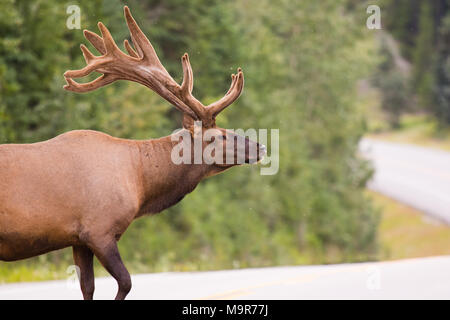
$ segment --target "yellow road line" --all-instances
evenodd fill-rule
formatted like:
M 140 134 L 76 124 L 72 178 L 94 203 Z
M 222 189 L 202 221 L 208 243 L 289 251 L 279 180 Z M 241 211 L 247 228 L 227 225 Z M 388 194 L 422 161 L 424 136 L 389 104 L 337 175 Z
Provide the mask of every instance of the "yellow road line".
M 310 282 L 314 281 L 325 276 L 331 275 L 333 274 L 351 271 L 357 272 L 365 270 L 373 264 L 366 264 L 363 266 L 356 266 L 338 267 L 338 270 L 329 270 L 317 271 L 303 275 L 291 277 L 275 281 L 268 282 L 257 285 L 250 286 L 230 291 L 215 294 L 199 298 L 196 299 L 201 300 L 208 300 L 213 299 L 226 300 L 231 299 L 242 296 L 248 295 L 254 293 L 255 289 L 279 285 L 291 285 Z

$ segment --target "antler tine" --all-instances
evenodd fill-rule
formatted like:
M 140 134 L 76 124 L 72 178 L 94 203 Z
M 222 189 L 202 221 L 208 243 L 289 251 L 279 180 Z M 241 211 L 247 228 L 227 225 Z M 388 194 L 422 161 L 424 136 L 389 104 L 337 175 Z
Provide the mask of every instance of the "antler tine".
M 181 87 L 183 94 L 187 95 L 192 93 L 193 85 L 193 75 L 192 68 L 190 63 L 188 54 L 186 53 L 181 58 L 182 62 L 183 72 L 183 81 Z
M 105 57 L 95 57 L 84 68 L 77 70 L 69 70 L 64 73 L 64 77 L 69 78 L 80 78 L 88 75 L 94 71 L 106 65 L 113 60 Z
M 137 24 L 132 16 L 129 8 L 126 5 L 124 8 L 124 12 L 128 28 L 130 32 L 133 43 L 138 51 L 141 57 L 148 60 L 152 64 L 156 64 L 165 70 L 158 58 L 156 53 L 152 45 L 148 39 Z
M 139 56 L 128 41 L 128 40 L 125 39 L 124 41 L 124 45 L 127 51 L 130 55 L 131 56 L 135 58 L 139 58 Z
M 183 80 L 182 84 L 180 88 L 182 99 L 192 108 L 195 113 L 199 115 L 200 119 L 206 120 L 206 116 L 207 112 L 205 108 L 202 103 L 197 100 L 192 94 L 193 86 L 193 73 L 188 54 L 186 52 L 181 58 L 183 70 Z
M 132 42 L 135 47 L 139 57 L 140 57 L 140 58 L 144 56 L 144 54 L 142 50 L 139 46 L 133 35 L 130 32 L 130 35 Z
M 65 90 L 81 93 L 91 91 L 101 87 L 109 84 L 117 80 L 119 78 L 118 77 L 111 74 L 104 74 L 90 82 L 81 84 L 68 77 L 64 77 L 67 83 L 64 87 Z
M 93 59 L 94 61 L 95 57 L 84 44 L 81 44 L 80 46 L 80 50 L 81 49 L 86 62 L 88 65 Z
M 106 54 L 106 50 L 104 45 L 103 40 L 100 36 L 95 33 L 88 30 L 84 30 L 84 35 L 87 40 L 103 55 Z
M 186 53 L 187 60 L 188 64 L 188 69 L 190 73 L 190 77 L 192 78 L 192 82 L 191 80 L 190 85 L 189 92 L 192 92 L 193 88 L 194 81 L 193 80 L 193 72 L 190 62 L 188 54 Z
M 207 108 L 214 115 L 216 115 L 226 108 L 226 107 L 230 105 L 239 97 L 242 92 L 244 85 L 244 75 L 242 69 L 238 68 L 237 75 L 232 75 L 232 82 L 228 91 L 221 99 L 209 105 Z
M 108 54 L 114 55 L 118 52 L 122 52 L 121 51 L 117 46 L 109 31 L 106 27 L 102 22 L 98 22 L 98 28 L 100 29 L 102 36 L 103 41 L 106 51 L 106 55 L 110 55 Z
M 230 87 L 225 95 L 228 95 L 232 90 L 235 86 L 237 77 L 236 78 L 235 74 L 233 74 L 231 75 L 232 81 Z

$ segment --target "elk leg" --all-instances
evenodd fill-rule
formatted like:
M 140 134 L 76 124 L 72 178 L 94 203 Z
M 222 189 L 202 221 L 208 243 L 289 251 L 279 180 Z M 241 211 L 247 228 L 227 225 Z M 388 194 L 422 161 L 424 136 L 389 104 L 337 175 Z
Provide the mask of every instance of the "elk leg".
M 123 263 L 115 241 L 111 241 L 106 248 L 94 249 L 94 254 L 109 273 L 114 277 L 118 284 L 118 291 L 115 300 L 124 300 L 127 295 L 131 289 L 131 278 L 129 273 Z
M 93 264 L 93 253 L 88 247 L 84 246 L 73 246 L 73 254 L 74 262 L 80 269 L 80 284 L 84 300 L 92 300 L 94 292 L 95 286 L 94 281 L 95 283 Z

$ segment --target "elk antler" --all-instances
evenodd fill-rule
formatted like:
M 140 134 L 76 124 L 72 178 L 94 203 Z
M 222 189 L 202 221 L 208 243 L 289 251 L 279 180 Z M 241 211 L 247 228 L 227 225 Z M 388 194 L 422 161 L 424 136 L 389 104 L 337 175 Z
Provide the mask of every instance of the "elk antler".
M 208 108 L 213 115 L 215 116 L 223 110 L 228 106 L 232 104 L 240 95 L 243 89 L 244 83 L 244 78 L 243 73 L 241 68 L 238 69 L 237 75 L 232 74 L 232 82 L 230 87 L 226 95 L 219 100 L 209 105 Z
M 128 7 L 124 6 L 124 13 L 135 51 L 126 39 L 124 45 L 129 55 L 123 53 L 117 46 L 107 28 L 100 21 L 98 25 L 102 36 L 84 29 L 85 38 L 103 55 L 95 57 L 83 43 L 80 47 L 87 64 L 84 68 L 77 70 L 70 70 L 63 73 L 67 83 L 63 89 L 76 92 L 88 92 L 109 84 L 117 80 L 130 80 L 145 85 L 157 93 L 181 111 L 194 119 L 209 122 L 214 121 L 215 116 L 238 98 L 242 91 L 244 82 L 242 71 L 239 67 L 237 75 L 232 75 L 232 83 L 226 95 L 221 99 L 206 107 L 192 95 L 193 83 L 193 74 L 187 52 L 181 58 L 183 70 L 183 81 L 181 86 L 171 77 L 160 61 L 151 43 L 141 30 L 132 16 Z M 102 73 L 100 77 L 90 82 L 81 84 L 71 79 L 83 77 L 94 71 Z

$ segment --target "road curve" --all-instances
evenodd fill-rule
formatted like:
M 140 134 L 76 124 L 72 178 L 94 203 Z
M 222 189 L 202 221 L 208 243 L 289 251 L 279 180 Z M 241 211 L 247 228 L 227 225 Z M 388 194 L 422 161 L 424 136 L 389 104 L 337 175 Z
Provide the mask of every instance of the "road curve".
M 371 139 L 363 139 L 360 144 L 360 150 L 363 155 L 371 160 L 375 168 L 375 174 L 368 186 L 371 189 L 417 209 L 445 223 L 450 224 L 450 152 L 443 151 L 411 145 L 394 143 Z
M 278 267 L 219 271 L 145 274 L 132 276 L 133 288 L 127 299 L 199 299 L 203 300 L 214 299 L 450 299 L 450 256 L 382 262 L 330 265 Z M 77 282 L 69 280 L 0 285 L 0 299 L 81 299 L 81 295 Z M 115 281 L 110 278 L 96 278 L 95 299 L 113 299 L 117 288 Z

